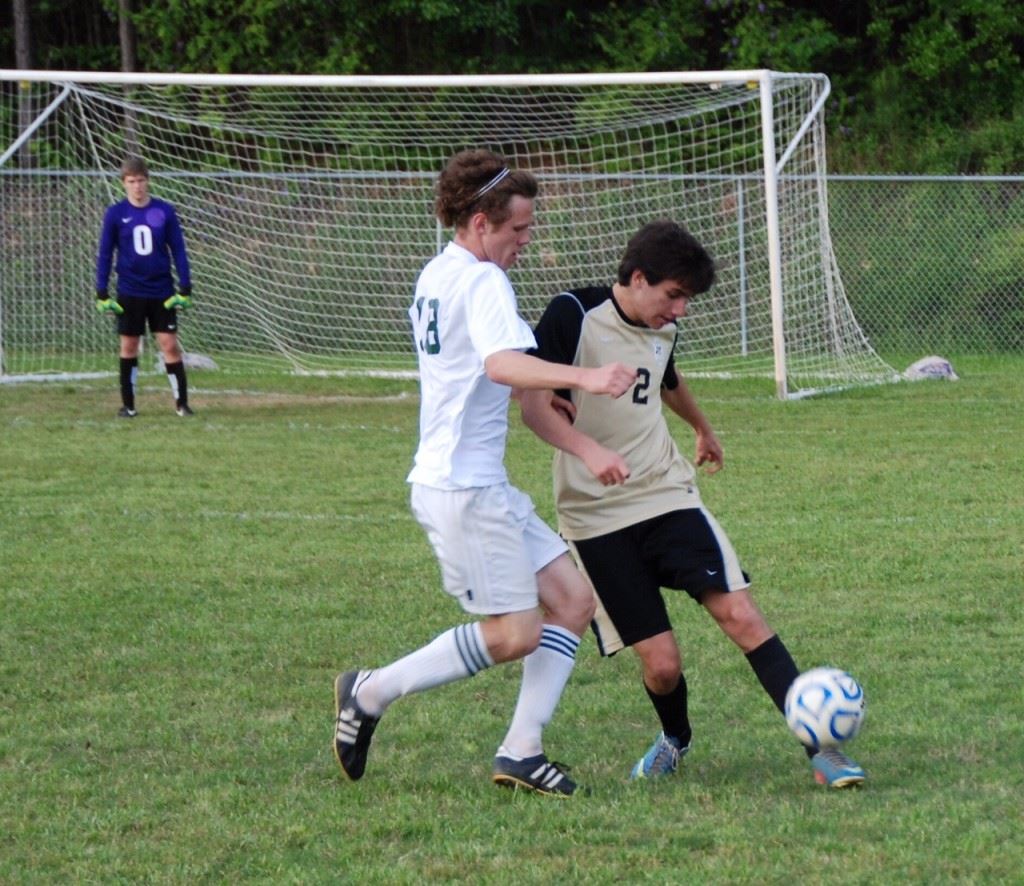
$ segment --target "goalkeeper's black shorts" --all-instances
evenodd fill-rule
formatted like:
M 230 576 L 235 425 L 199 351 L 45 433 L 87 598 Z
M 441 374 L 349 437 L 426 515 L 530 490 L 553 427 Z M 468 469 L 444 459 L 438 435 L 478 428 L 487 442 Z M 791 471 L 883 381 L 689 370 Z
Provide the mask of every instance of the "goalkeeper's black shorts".
M 177 310 L 163 307 L 164 298 L 146 298 L 134 296 L 118 295 L 117 300 L 125 312 L 117 317 L 118 334 L 130 336 L 141 336 L 145 333 L 147 322 L 151 333 L 168 332 L 177 333 Z

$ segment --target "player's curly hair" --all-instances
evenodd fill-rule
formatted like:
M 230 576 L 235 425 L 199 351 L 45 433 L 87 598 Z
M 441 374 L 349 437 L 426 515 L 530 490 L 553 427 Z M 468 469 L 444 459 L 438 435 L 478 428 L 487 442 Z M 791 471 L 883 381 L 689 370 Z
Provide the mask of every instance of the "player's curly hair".
M 646 224 L 630 239 L 618 269 L 617 280 L 623 286 L 629 285 L 635 270 L 640 270 L 649 284 L 656 285 L 667 279 L 682 284 L 694 295 L 707 291 L 716 279 L 714 261 L 698 240 L 681 225 L 670 220 L 664 219 Z
M 529 172 L 511 169 L 500 155 L 485 149 L 470 149 L 459 152 L 450 159 L 441 174 L 436 187 L 435 211 L 438 218 L 446 227 L 465 228 L 473 214 L 483 211 L 490 222 L 499 225 L 511 216 L 510 199 L 517 195 L 533 200 L 538 190 L 537 180 Z

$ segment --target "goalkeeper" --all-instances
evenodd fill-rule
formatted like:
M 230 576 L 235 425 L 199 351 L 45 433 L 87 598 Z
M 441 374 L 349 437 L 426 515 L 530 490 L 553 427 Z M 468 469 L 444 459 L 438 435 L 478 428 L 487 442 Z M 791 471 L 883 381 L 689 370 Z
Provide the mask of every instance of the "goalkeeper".
M 579 288 L 552 299 L 535 329 L 536 357 L 576 367 L 618 361 L 639 367 L 633 391 L 618 399 L 594 397 L 583 391 L 553 391 L 529 390 L 520 394 L 524 422 L 555 448 L 554 483 L 560 530 L 593 583 L 599 601 L 593 625 L 601 653 L 607 657 L 630 645 L 640 658 L 644 687 L 660 722 L 661 732 L 630 772 L 634 779 L 671 775 L 690 746 L 692 732 L 687 709 L 687 684 L 661 587 L 682 590 L 703 607 L 742 652 L 772 702 L 782 711 L 787 690 L 799 672 L 785 644 L 768 624 L 749 591 L 750 582 L 723 530 L 702 504 L 693 463 L 679 453 L 663 414 L 663 405 L 692 428 L 696 437 L 695 463 L 713 472 L 722 466 L 723 447 L 674 364 L 678 320 L 685 316 L 690 300 L 712 286 L 714 262 L 699 242 L 682 227 L 668 220 L 645 225 L 629 242 L 613 285 Z M 837 789 L 862 783 L 864 771 L 838 749 L 806 750 L 817 782 Z M 609 452 L 621 454 L 630 470 L 624 482 L 607 468 Z
M 159 346 L 174 398 L 177 415 L 185 418 L 194 414 L 189 406 L 185 368 L 177 333 L 178 324 L 177 307 L 191 307 L 191 280 L 189 263 L 182 231 L 175 209 L 171 204 L 149 195 L 149 168 L 140 157 L 128 157 L 121 166 L 121 178 L 127 198 L 107 208 L 103 219 L 96 265 L 96 294 L 98 311 L 116 314 L 120 343 L 120 384 L 122 404 L 119 417 L 132 418 L 137 415 L 135 395 L 141 335 L 145 333 L 147 323 Z M 108 285 L 116 251 L 117 298 L 110 297 Z M 179 283 L 176 292 L 171 270 L 172 259 Z

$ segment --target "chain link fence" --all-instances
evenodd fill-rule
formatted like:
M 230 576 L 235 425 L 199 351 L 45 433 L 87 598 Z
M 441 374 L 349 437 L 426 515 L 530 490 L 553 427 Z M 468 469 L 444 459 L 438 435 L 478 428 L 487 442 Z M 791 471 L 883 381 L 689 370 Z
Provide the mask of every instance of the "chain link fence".
M 828 177 L 831 235 L 843 282 L 855 314 L 871 343 L 882 356 L 895 361 L 927 354 L 969 354 L 1024 351 L 1024 177 L 832 176 Z

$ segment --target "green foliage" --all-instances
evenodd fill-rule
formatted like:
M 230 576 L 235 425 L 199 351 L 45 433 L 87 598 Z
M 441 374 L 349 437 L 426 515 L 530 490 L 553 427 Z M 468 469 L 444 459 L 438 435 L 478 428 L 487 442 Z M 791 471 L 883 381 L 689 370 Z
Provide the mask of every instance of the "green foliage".
M 512 0 L 491 4 L 461 4 L 446 0 L 386 0 L 372 5 L 354 0 L 327 3 L 322 0 L 171 0 L 167 3 L 145 5 L 132 15 L 140 35 L 140 56 L 151 70 L 210 70 L 221 72 L 357 74 L 422 73 L 551 70 L 551 59 L 562 59 L 570 69 L 585 62 L 590 5 L 579 0 L 554 5 L 533 0 Z
M 120 70 L 118 35 L 117 0 L 33 0 L 25 5 L 29 8 L 30 54 L 33 68 L 63 70 Z M 10 68 L 15 67 L 13 3 L 0 3 L 0 66 Z
M 716 54 L 709 30 L 714 23 L 706 16 L 704 0 L 680 0 L 676 2 L 630 2 L 609 3 L 594 15 L 594 40 L 610 69 L 624 71 L 697 70 L 712 67 L 710 61 Z
M 336 0 L 167 0 L 159 3 L 138 0 L 132 17 L 137 29 L 140 69 L 150 71 L 353 74 L 532 72 L 749 68 L 826 72 L 833 79 L 834 95 L 830 105 L 833 169 L 845 172 L 1024 172 L 1024 19 L 1015 0 L 922 0 L 915 2 L 790 3 L 783 0 L 557 0 L 505 0 L 495 3 L 462 4 L 447 0 Z M 119 70 L 116 0 L 48 0 L 30 5 L 34 64 L 44 68 Z M 13 64 L 13 29 L 9 3 L 0 7 L 0 54 L 6 67 Z
M 842 116 L 840 126 L 849 127 L 834 155 L 845 170 L 864 168 L 874 171 L 952 173 L 1004 173 L 1024 171 L 1024 150 L 1020 136 L 1024 128 L 1024 81 L 1021 64 L 1024 23 L 1013 0 L 930 0 L 923 4 L 873 2 L 862 45 L 862 68 L 856 78 L 864 99 Z
M 829 793 L 813 784 L 809 767 L 742 657 L 704 613 L 682 596 L 668 598 L 686 655 L 696 742 L 678 777 L 661 784 L 630 784 L 624 776 L 657 730 L 632 654 L 601 660 L 589 636 L 545 742 L 593 792 L 568 803 L 506 793 L 490 785 L 489 764 L 515 703 L 520 670 L 510 665 L 398 702 L 380 723 L 365 779 L 346 783 L 330 753 L 333 676 L 342 668 L 390 661 L 465 617 L 440 590 L 436 562 L 409 511 L 405 476 L 416 437 L 417 398 L 410 382 L 357 379 L 230 379 L 193 373 L 194 421 L 176 419 L 165 380 L 143 375 L 137 420 L 117 422 L 116 382 L 12 386 L 0 392 L 3 580 L 0 584 L 0 881 L 7 883 L 456 883 L 784 883 L 798 874 L 813 883 L 1012 883 L 1023 869 L 1019 705 L 1024 610 L 1018 605 L 1023 519 L 1024 365 L 1019 357 L 956 361 L 963 381 L 892 385 L 781 405 L 765 385 L 694 380 L 694 389 L 724 441 L 726 469 L 702 480 L 702 492 L 754 577 L 757 599 L 802 666 L 837 662 L 857 675 L 868 691 L 868 723 L 851 751 L 869 774 L 863 791 Z M 550 452 L 512 418 L 509 458 L 512 477 L 550 518 Z M 693 436 L 679 428 L 679 445 L 691 452 Z
M 313 0 L 199 0 L 169 0 L 165 3 L 141 5 L 132 15 L 139 37 L 139 56 L 147 68 L 159 70 L 271 73 L 297 72 L 320 73 L 324 72 L 351 73 L 351 62 L 345 57 L 349 48 L 337 28 L 323 25 L 331 21 L 329 5 Z
M 707 5 L 721 15 L 723 29 L 727 38 L 722 48 L 722 56 L 732 68 L 769 68 L 788 71 L 828 71 L 831 67 L 830 62 L 838 51 L 851 42 L 840 35 L 826 18 L 814 11 L 794 8 L 794 4 L 776 0 L 709 0 Z

